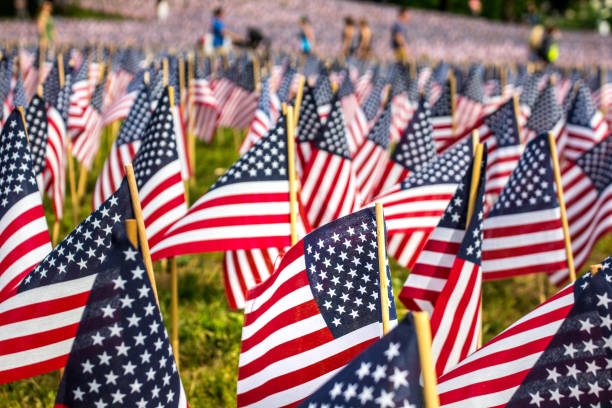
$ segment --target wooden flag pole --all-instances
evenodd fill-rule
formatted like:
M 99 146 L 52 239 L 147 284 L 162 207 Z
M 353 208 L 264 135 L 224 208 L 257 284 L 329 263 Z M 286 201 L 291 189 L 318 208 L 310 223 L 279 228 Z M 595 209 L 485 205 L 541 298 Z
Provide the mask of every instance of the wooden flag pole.
M 602 65 L 601 67 L 600 84 L 600 102 L 602 115 L 605 117 L 606 115 L 608 106 L 607 105 L 607 98 L 605 98 L 606 94 L 604 91 L 604 88 L 606 84 L 607 78 L 607 67 L 606 67 Z
M 166 58 L 164 58 L 162 62 L 163 75 L 162 80 L 163 78 L 163 85 L 165 88 L 168 84 L 168 59 Z
M 298 240 L 297 227 L 297 199 L 296 180 L 295 157 L 295 141 L 294 132 L 295 128 L 294 117 L 294 111 L 292 106 L 287 106 L 287 111 L 286 115 L 287 121 L 287 136 L 288 158 L 289 186 L 290 212 L 291 244 L 292 246 L 296 244 Z
M 63 60 L 63 54 L 58 52 L 57 57 L 58 70 L 59 84 L 62 88 L 65 84 L 65 78 Z
M 155 280 L 148 242 L 146 235 L 146 231 L 144 223 L 137 185 L 132 164 L 130 163 L 125 165 L 125 171 L 128 183 L 134 216 L 137 222 L 140 245 L 141 251 L 147 271 L 154 293 L 157 303 L 159 304 Z
M 439 397 L 437 393 L 437 379 L 433 361 L 431 348 L 432 340 L 430 324 L 427 312 L 412 312 L 417 335 L 421 369 L 423 380 L 423 388 L 424 406 L 427 408 L 437 408 L 440 406 Z
M 301 106 L 303 96 L 303 92 L 305 80 L 305 78 L 303 75 L 299 75 L 298 86 L 295 98 L 294 117 L 294 123 L 297 127 L 298 120 L 299 122 L 299 117 Z
M 193 83 L 195 76 L 194 57 L 194 53 L 189 53 L 187 61 L 188 89 L 187 93 L 188 101 L 188 126 L 187 130 L 188 138 L 188 148 L 190 159 L 191 171 L 192 175 L 191 182 L 195 187 L 195 158 L 196 154 L 195 143 L 195 134 L 194 130 L 195 126 L 195 101 L 192 89 Z
M 456 138 L 456 125 L 457 127 L 455 109 L 456 111 L 456 82 L 454 74 L 451 68 L 448 73 L 448 77 L 450 90 L 451 116 L 452 136 Z
M 524 142 L 522 138 L 523 135 L 522 135 L 520 127 L 520 114 L 519 101 L 518 97 L 515 93 L 512 97 L 513 101 L 513 106 L 516 122 L 517 120 L 517 127 L 519 134 L 518 136 L 521 146 Z
M 593 265 L 589 265 L 591 266 L 589 268 L 592 276 L 599 272 L 603 267 L 602 264 L 597 264 Z
M 475 156 L 476 154 L 476 153 L 479 143 L 480 145 L 479 136 L 479 131 L 476 129 L 475 128 L 472 132 L 472 146 L 473 150 L 472 151 Z
M 171 344 L 175 357 L 177 368 L 179 367 L 179 347 L 178 324 L 178 279 L 177 262 L 175 257 L 169 258 L 171 277 Z
M 259 68 L 260 67 L 259 60 L 256 56 L 253 56 L 252 64 L 253 66 L 253 75 L 254 87 L 255 93 L 259 93 L 261 89 L 260 73 Z
M 548 135 L 555 179 L 555 181 L 557 188 L 557 195 L 561 214 L 561 218 L 564 236 L 565 245 L 568 269 L 571 282 L 576 281 L 576 275 L 574 267 L 573 256 L 567 218 L 562 185 L 556 146 L 555 140 L 553 135 L 550 131 Z
M 126 230 L 126 234 L 132 245 L 137 249 L 139 248 L 138 241 L 138 232 L 137 221 L 134 219 L 126 219 L 125 224 Z
M 69 185 L 73 210 L 73 225 L 76 226 L 78 222 L 78 214 L 79 210 L 77 193 L 76 184 L 76 179 L 75 175 L 73 159 L 72 154 L 72 146 L 71 142 L 70 137 L 67 137 L 67 144 L 66 148 Z
M 468 209 L 466 221 L 466 229 L 467 231 L 475 206 L 478 186 L 480 177 L 482 160 L 484 148 L 484 144 L 479 143 L 476 148 L 474 156 L 471 179 L 470 192 L 468 205 Z
M 378 254 L 379 262 L 379 282 L 381 301 L 381 309 L 383 333 L 384 336 L 390 331 L 389 312 L 388 285 L 387 277 L 386 246 L 383 207 L 382 203 L 376 201 L 375 206 L 376 213 L 377 235 Z
M 500 92 L 503 97 L 505 86 L 506 88 L 507 82 L 507 76 L 506 67 L 505 65 L 501 65 L 499 66 L 500 72 Z

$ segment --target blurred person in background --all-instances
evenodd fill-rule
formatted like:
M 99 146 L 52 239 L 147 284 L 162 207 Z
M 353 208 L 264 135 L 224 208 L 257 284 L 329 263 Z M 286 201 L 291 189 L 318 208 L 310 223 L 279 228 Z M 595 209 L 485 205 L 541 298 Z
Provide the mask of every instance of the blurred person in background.
M 52 49 L 55 36 L 55 31 L 53 19 L 52 14 L 52 9 L 53 7 L 51 1 L 44 1 L 41 6 L 37 19 L 38 36 L 39 40 L 39 45 L 41 48 Z
M 555 25 L 550 24 L 546 28 L 537 54 L 541 62 L 545 64 L 552 64 L 558 59 L 559 55 L 559 46 L 560 32 Z
M 371 55 L 372 32 L 370 27 L 366 19 L 362 18 L 359 22 L 359 31 L 358 52 L 358 56 L 363 59 L 368 59 Z
M 167 1 L 165 0 L 157 0 L 157 17 L 159 21 L 163 21 L 166 20 L 169 15 L 169 5 Z
M 302 16 L 299 21 L 300 29 L 299 35 L 300 45 L 300 49 L 303 54 L 307 55 L 313 52 L 314 47 L 315 43 L 315 38 L 313 29 L 307 16 Z
M 14 5 L 16 13 L 17 18 L 22 19 L 26 19 L 30 16 L 29 15 L 27 8 L 27 1 L 25 0 L 14 0 Z
M 344 18 L 344 27 L 342 35 L 342 56 L 346 57 L 354 55 L 357 50 L 358 46 L 358 39 L 356 33 L 355 27 L 355 23 L 352 17 L 348 16 Z
M 222 7 L 218 7 L 213 10 L 213 17 L 211 26 L 212 36 L 212 44 L 214 51 L 220 51 L 225 44 L 227 37 L 233 41 L 237 41 L 241 39 L 239 35 L 233 33 L 227 30 L 226 26 L 223 20 L 224 15 L 224 11 Z
M 407 33 L 405 25 L 410 19 L 410 13 L 407 7 L 400 7 L 397 18 L 391 28 L 391 46 L 397 62 L 403 63 L 407 61 L 409 54 L 407 40 Z

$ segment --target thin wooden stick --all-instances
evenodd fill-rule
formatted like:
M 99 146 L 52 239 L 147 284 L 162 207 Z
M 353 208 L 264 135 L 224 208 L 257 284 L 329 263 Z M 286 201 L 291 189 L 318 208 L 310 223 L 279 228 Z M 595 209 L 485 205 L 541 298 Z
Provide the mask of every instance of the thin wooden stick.
M 297 200 L 296 181 L 295 158 L 295 143 L 294 132 L 295 128 L 294 119 L 294 111 L 292 106 L 287 106 L 287 112 L 286 116 L 287 120 L 287 135 L 288 157 L 289 187 L 290 211 L 291 245 L 295 245 L 298 241 L 297 226 Z
M 302 103 L 304 85 L 305 81 L 305 77 L 303 75 L 299 75 L 298 84 L 298 86 L 295 98 L 294 117 L 294 124 L 298 125 L 297 124 L 299 120 L 299 116 L 301 107 L 301 101 Z
M 607 78 L 607 69 L 606 67 L 602 65 L 601 67 L 601 71 L 600 80 L 601 81 L 600 88 L 600 102 L 602 115 L 605 117 L 608 109 L 606 95 L 607 97 L 607 92 L 604 92 L 604 88 L 606 84 Z
M 178 279 L 177 262 L 175 256 L 169 259 L 170 264 L 171 278 L 171 343 L 178 370 L 179 358 L 179 347 L 178 324 Z
M 81 163 L 80 166 L 80 170 L 78 183 L 77 196 L 77 203 L 80 203 L 81 199 L 82 199 L 85 193 L 86 184 L 87 180 L 87 173 L 88 171 L 85 165 Z
M 59 82 L 60 88 L 64 86 L 65 82 L 65 78 L 63 60 L 63 54 L 58 52 L 57 56 L 58 72 Z
M 54 221 L 52 232 L 52 245 L 53 247 L 57 246 L 59 236 L 60 224 L 59 220 L 56 218 Z
M 188 138 L 188 147 L 192 177 L 191 178 L 193 184 L 195 184 L 195 157 L 196 153 L 195 144 L 195 134 L 194 130 L 195 126 L 195 100 L 192 89 L 195 74 L 194 63 L 194 54 L 189 52 L 187 62 L 188 88 L 188 95 L 187 93 L 188 101 L 187 100 L 188 107 L 188 126 L 187 130 Z
M 18 106 L 20 107 L 17 107 L 21 115 L 22 121 L 24 127 L 26 138 L 28 144 L 29 146 L 29 136 L 27 128 L 27 123 L 25 118 L 24 109 L 22 106 Z
M 134 219 L 126 219 L 125 224 L 126 230 L 126 234 L 131 243 L 134 247 L 138 249 L 139 248 L 138 241 L 138 232 L 137 221 Z
M 550 131 L 548 134 L 552 161 L 557 191 L 558 200 L 560 208 L 562 225 L 563 229 L 566 253 L 569 276 L 572 283 L 576 280 L 576 275 L 574 267 L 573 256 L 567 218 L 560 172 L 555 140 L 553 135 Z
M 521 132 L 520 125 L 520 114 L 519 101 L 518 97 L 515 93 L 512 97 L 513 101 L 513 108 L 517 125 L 519 142 L 522 144 L 524 143 L 522 136 L 523 136 Z
M 253 60 L 253 79 L 255 87 L 255 93 L 259 93 L 261 88 L 260 74 L 259 67 L 260 66 L 258 58 L 254 55 L 252 62 Z
M 457 128 L 455 109 L 456 111 L 456 82 L 454 74 L 452 70 L 449 70 L 448 75 L 450 90 L 451 115 L 452 133 L 453 137 L 457 136 L 456 135 L 456 126 Z
M 594 265 L 590 265 L 589 270 L 590 268 L 591 275 L 595 275 L 597 273 L 603 268 L 602 264 L 596 264 Z
M 377 235 L 378 254 L 379 262 L 379 281 L 381 301 L 381 310 L 383 331 L 383 335 L 385 335 L 390 331 L 389 312 L 388 286 L 387 275 L 386 249 L 383 209 L 382 203 L 376 201 L 375 205 L 376 213 Z
M 162 62 L 163 75 L 162 80 L 163 78 L 163 85 L 164 87 L 168 85 L 168 59 L 166 58 L 164 58 Z
M 73 225 L 76 226 L 78 222 L 78 213 L 79 209 L 76 185 L 76 179 L 75 175 L 73 159 L 72 154 L 72 146 L 70 138 L 68 136 L 67 140 L 66 153 L 66 157 L 68 166 L 68 171 L 69 185 L 73 210 Z
M 466 231 L 468 227 L 475 207 L 478 186 L 480 177 L 482 160 L 484 148 L 484 144 L 479 143 L 476 149 L 473 162 L 471 182 L 467 216 L 466 221 Z
M 472 151 L 475 156 L 477 149 L 477 148 L 480 143 L 479 138 L 479 131 L 476 129 L 475 128 L 472 132 L 472 146 L 473 150 Z
M 431 348 L 432 340 L 430 324 L 427 312 L 412 312 L 417 335 L 421 369 L 423 380 L 423 395 L 426 408 L 438 408 L 440 404 L 437 392 L 437 381 L 436 372 L 434 366 Z
M 128 183 L 134 216 L 137 222 L 140 245 L 141 250 L 145 265 L 154 293 L 157 303 L 159 304 L 154 273 L 150 253 L 148 242 L 146 235 L 146 231 L 142 213 L 138 190 L 133 168 L 131 163 L 125 165 L 125 171 Z

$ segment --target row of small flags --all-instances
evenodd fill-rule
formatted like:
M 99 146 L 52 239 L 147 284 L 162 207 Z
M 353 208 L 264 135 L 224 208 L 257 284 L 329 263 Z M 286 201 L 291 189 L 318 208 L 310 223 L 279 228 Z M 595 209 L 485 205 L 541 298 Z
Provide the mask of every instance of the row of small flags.
M 606 121 L 593 96 L 606 106 L 605 87 L 593 91 L 579 76 L 568 78 L 546 71 L 509 79 L 508 72 L 485 83 L 482 67 L 474 66 L 465 75 L 442 64 L 434 69 L 393 66 L 389 79 L 382 79 L 376 67 L 362 71 L 350 65 L 332 71 L 318 63 L 306 82 L 286 60 L 258 80 L 261 71 L 256 59 L 241 57 L 219 75 L 211 76 L 211 69 L 162 54 L 160 70 L 136 62 L 130 51 L 105 64 L 106 54 L 93 63 L 94 53 L 72 51 L 72 59 L 57 58 L 27 105 L 20 64 L 15 73 L 11 58 L 3 58 L 0 68 L 7 90 L 0 156 L 1 253 L 0 264 L 0 380 L 7 383 L 65 367 L 56 401 L 56 406 L 187 406 L 174 355 L 157 307 L 151 261 L 195 253 L 225 250 L 224 275 L 230 306 L 245 309 L 237 393 L 239 406 L 329 405 L 417 406 L 439 402 L 444 406 L 507 406 L 597 404 L 609 400 L 611 260 L 604 262 L 600 272 L 584 275 L 480 349 L 482 281 L 545 271 L 555 284 L 574 279 L 597 239 L 612 229 L 607 210 L 612 155 Z M 71 149 L 85 171 L 90 169 L 99 148 L 103 126 L 124 119 L 94 189 L 93 212 L 52 250 L 39 190 L 53 197 L 56 219 L 60 219 Z M 192 175 L 190 131 L 209 142 L 217 126 L 247 128 L 240 159 L 189 209 L 183 181 Z M 432 340 L 423 348 L 423 334 L 414 330 L 420 315 L 409 314 L 398 324 L 385 252 L 412 270 L 398 298 L 412 310 L 430 312 Z M 418 376 L 433 365 L 434 390 L 424 374 L 424 400 Z M 385 226 L 372 207 L 375 201 L 385 206 Z M 130 219 L 136 218 L 140 239 L 130 238 Z M 33 57 L 30 70 L 39 68 Z

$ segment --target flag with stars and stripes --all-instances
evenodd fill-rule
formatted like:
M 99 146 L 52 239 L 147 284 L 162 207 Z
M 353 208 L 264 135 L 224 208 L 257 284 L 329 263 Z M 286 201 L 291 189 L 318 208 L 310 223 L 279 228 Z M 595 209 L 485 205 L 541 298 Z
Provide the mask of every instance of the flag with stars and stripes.
M 198 75 L 189 85 L 189 89 L 193 96 L 194 134 L 201 140 L 207 143 L 211 143 L 213 139 L 217 125 L 217 118 L 219 114 L 219 104 L 208 80 L 204 77 Z
M 102 106 L 104 94 L 105 82 L 104 76 L 95 86 L 90 101 L 83 114 L 83 129 L 73 140 L 73 155 L 85 168 L 90 169 L 97 154 L 100 146 L 101 133 L 102 129 Z
M 551 83 L 548 83 L 543 90 L 539 93 L 530 116 L 525 125 L 524 138 L 527 142 L 544 132 L 551 132 L 557 142 L 557 149 L 559 153 L 559 157 L 563 157 L 564 151 L 564 139 L 560 137 L 562 135 L 562 131 L 564 124 L 564 119 L 561 106 L 557 103 L 555 86 Z
M 100 174 L 96 182 L 92 199 L 93 209 L 97 208 L 100 204 L 118 188 L 125 174 L 125 165 L 132 162 L 137 153 L 140 146 L 152 114 L 150 100 L 149 90 L 147 86 L 143 86 L 139 92 L 128 115 L 121 125 L 119 132 L 110 149 L 108 156 L 105 161 Z
M 88 74 L 88 61 L 86 56 L 81 65 L 74 76 L 71 86 L 72 86 L 72 91 L 70 95 L 69 113 L 68 122 L 67 120 L 69 135 L 73 140 L 84 130 L 86 123 L 85 113 L 90 103 L 91 94 L 89 89 Z
M 151 248 L 163 239 L 165 233 L 173 224 L 187 213 L 187 205 L 185 199 L 185 188 L 181 174 L 181 166 L 177 140 L 179 136 L 174 132 L 174 122 L 175 116 L 171 110 L 168 86 L 163 91 L 150 118 L 133 162 L 134 172 L 138 188 L 142 211 L 148 242 Z M 151 255 L 155 254 L 152 248 Z
M 458 144 L 443 154 L 435 158 L 420 170 L 409 175 L 407 179 L 377 198 L 385 207 L 389 241 L 388 248 L 391 255 L 404 267 L 412 268 L 432 231 L 434 230 L 469 166 L 472 156 L 472 142 L 467 140 Z
M 525 274 L 556 271 L 566 267 L 566 257 L 560 209 L 556 193 L 548 134 L 543 133 L 528 143 L 509 179 L 484 223 L 484 235 L 482 261 L 482 266 L 485 279 L 500 279 Z
M 356 178 L 350 157 L 346 135 L 346 129 L 342 111 L 337 96 L 332 101 L 332 108 L 328 115 L 325 123 L 319 132 L 314 142 L 311 157 L 305 169 L 302 179 L 301 200 L 305 207 L 309 224 L 315 228 L 356 210 L 362 203 L 357 189 Z
M 363 112 L 356 97 L 354 88 L 347 68 L 343 70 L 343 79 L 337 91 L 347 126 L 347 140 L 350 154 L 352 158 L 357 151 L 358 147 L 362 144 L 369 130 L 368 121 Z
M 383 77 L 378 77 L 375 81 L 372 89 L 367 98 L 362 105 L 362 110 L 368 122 L 371 123 L 375 119 L 379 112 L 383 103 L 382 98 L 383 89 L 385 86 L 385 81 Z
M 221 105 L 221 109 L 218 120 L 218 125 L 223 126 L 232 127 L 238 129 L 247 129 L 257 109 L 258 95 L 255 91 L 256 87 L 254 77 L 254 65 L 252 60 L 242 63 L 239 60 L 238 76 L 234 86 L 227 100 Z
M 332 105 L 333 93 L 329 77 L 329 73 L 325 65 L 321 64 L 319 71 L 313 90 L 318 113 L 320 120 L 324 122 L 332 109 Z
M 612 316 L 610 306 L 612 295 L 612 261 L 609 257 L 603 264 L 603 269 L 593 276 L 586 274 L 516 322 L 439 379 L 437 388 L 442 408 L 471 407 L 538 407 L 542 408 L 563 407 L 607 407 L 612 399 L 610 363 L 612 356 Z
M 38 95 L 34 95 L 28 106 L 24 108 L 24 115 L 26 123 L 26 127 L 28 132 L 28 139 L 33 167 L 41 193 L 44 193 L 42 174 L 46 167 L 46 162 L 48 138 L 48 121 L 45 106 L 45 101 Z
M 435 309 L 441 293 L 445 288 L 463 242 L 473 240 L 473 237 L 466 235 L 466 225 L 472 173 L 474 164 L 472 159 L 467 170 L 458 184 L 457 189 L 441 217 L 436 227 L 428 238 L 400 292 L 399 298 L 408 309 L 416 311 L 426 311 L 430 316 Z M 486 169 L 487 156 L 485 152 L 483 156 L 483 163 L 482 170 Z M 481 178 L 485 177 L 485 172 L 481 172 Z
M 102 263 L 112 255 L 111 234 L 117 228 L 124 229 L 125 219 L 133 218 L 128 187 L 125 180 L 121 187 L 101 206 L 81 223 L 61 242 L 24 278 L 15 283 L 19 285 L 10 291 L 8 299 L 0 302 L 0 332 L 7 333 L 0 345 L 0 355 L 4 364 L 0 367 L 0 382 L 9 382 L 45 373 L 64 367 L 72 346 L 90 292 Z
M 589 82 L 590 88 L 591 89 L 594 101 L 601 111 L 606 111 L 608 122 L 611 119 L 610 114 L 612 111 L 612 70 L 608 67 L 601 66 L 597 68 L 596 75 L 592 76 Z
M 385 163 L 389 161 L 388 156 L 388 151 L 390 142 L 389 135 L 391 120 L 391 104 L 387 104 L 386 108 L 378 118 L 376 122 L 359 148 L 353 160 L 355 170 L 358 189 L 364 201 L 368 203 L 374 191 L 381 179 L 381 174 L 385 167 Z
M 482 72 L 482 67 L 474 67 L 469 74 L 464 85 L 462 92 L 457 94 L 455 114 L 456 134 L 461 135 L 471 130 L 483 114 L 484 104 L 484 94 Z
M 546 76 L 539 72 L 529 75 L 523 88 L 519 99 L 520 113 L 521 111 L 520 119 L 521 127 L 524 127 L 532 112 L 538 97 L 539 85 L 546 77 Z
M 186 396 L 179 376 L 174 356 L 151 283 L 145 271 L 142 256 L 131 244 L 125 234 L 118 231 L 112 235 L 111 246 L 112 250 L 107 259 L 95 272 L 92 284 L 64 370 L 55 401 L 55 408 L 102 407 L 119 406 L 166 408 L 188 408 Z
M 612 196 L 612 138 L 608 136 L 600 142 L 574 160 L 567 160 L 561 167 L 561 181 L 563 186 L 572 248 L 576 270 L 580 270 L 585 264 L 597 240 L 612 230 L 612 220 L 610 216 L 610 200 Z M 568 271 L 565 267 L 549 276 L 552 283 L 559 284 L 568 278 Z
M 564 128 L 566 135 L 564 136 L 565 144 L 564 157 L 572 160 L 576 160 L 583 153 L 589 150 L 596 144 L 605 138 L 609 133 L 609 128 L 601 112 L 597 108 L 591 96 L 589 88 L 583 83 L 579 83 L 575 96 L 569 108 L 566 123 Z
M 314 146 L 314 142 L 318 135 L 322 126 L 321 120 L 317 112 L 317 107 L 313 89 L 305 82 L 303 92 L 303 98 L 301 103 L 296 132 L 296 166 L 301 177 L 304 177 L 306 166 L 310 160 Z
M 4 125 L 5 120 L 7 119 L 10 113 L 10 108 L 11 86 L 13 75 L 14 64 L 6 58 L 0 59 L 0 125 Z
M 412 172 L 418 171 L 436 156 L 435 144 L 432 135 L 432 124 L 430 119 L 431 111 L 424 95 L 420 99 L 418 108 L 405 129 L 390 158 L 386 163 L 372 192 L 373 197 L 382 194 L 406 178 Z
M 138 73 L 127 85 L 124 93 L 118 95 L 103 109 L 102 120 L 103 126 L 105 126 L 116 121 L 126 119 L 141 90 L 145 85 L 143 80 L 145 71 L 143 70 Z M 125 73 L 126 71 L 120 69 L 120 71 Z
M 257 105 L 257 109 L 249 126 L 248 131 L 239 149 L 240 154 L 243 154 L 252 147 L 254 143 L 269 131 L 273 126 L 272 120 L 271 105 L 270 81 L 269 77 L 265 77 L 262 81 L 261 89 Z
M 288 102 L 291 92 L 291 86 L 293 82 L 295 77 L 297 77 L 295 69 L 289 65 L 286 67 L 279 85 L 277 91 L 276 89 L 276 94 L 278 98 L 281 103 Z
M 374 208 L 368 208 L 336 220 L 308 234 L 287 252 L 275 272 L 265 281 L 248 292 L 238 373 L 237 405 L 254 407 L 285 406 L 294 404 L 307 397 L 358 354 L 382 336 L 382 325 L 375 212 Z M 395 323 L 396 317 L 389 271 L 387 267 L 389 310 L 391 324 Z
M 152 246 L 152 258 L 158 259 L 187 254 L 205 252 L 260 248 L 282 248 L 290 245 L 290 217 L 286 124 L 283 116 L 277 123 L 274 129 L 262 138 L 233 165 L 166 233 L 161 241 Z
M 396 65 L 391 77 L 391 91 L 390 99 L 393 107 L 392 112 L 392 121 L 390 135 L 392 142 L 398 141 L 409 122 L 416 108 L 409 98 L 408 85 L 408 81 L 409 73 L 406 67 Z
M 24 110 L 27 105 L 27 100 L 22 80 L 21 73 L 18 73 L 17 81 L 13 90 L 12 109 L 23 106 Z
M 299 406 L 303 408 L 321 408 L 337 406 L 345 406 L 371 408 L 392 407 L 415 408 L 423 406 L 423 392 L 420 385 L 419 378 L 421 370 L 417 335 L 413 317 L 410 312 L 398 324 L 393 330 L 370 346 L 330 379 Z
M 0 301 L 10 297 L 23 277 L 35 267 L 51 250 L 50 238 L 34 171 L 23 121 L 19 111 L 15 109 L 7 119 L 0 135 L 0 291 Z
M 456 137 L 453 131 L 453 121 L 452 102 L 450 81 L 446 80 L 441 88 L 441 93 L 434 104 L 431 109 L 431 119 L 433 130 L 432 134 L 436 147 L 436 151 L 439 153 L 444 151 L 456 141 Z
M 186 93 L 180 86 L 179 73 L 179 60 L 176 56 L 169 58 L 169 69 L 168 86 L 174 88 L 174 101 L 170 106 L 173 117 L 173 122 L 176 146 L 176 150 L 178 154 L 179 162 L 181 169 L 181 177 L 185 180 L 190 179 L 192 175 L 191 160 L 189 156 L 188 145 L 189 145 L 185 119 L 186 106 L 184 100 Z

